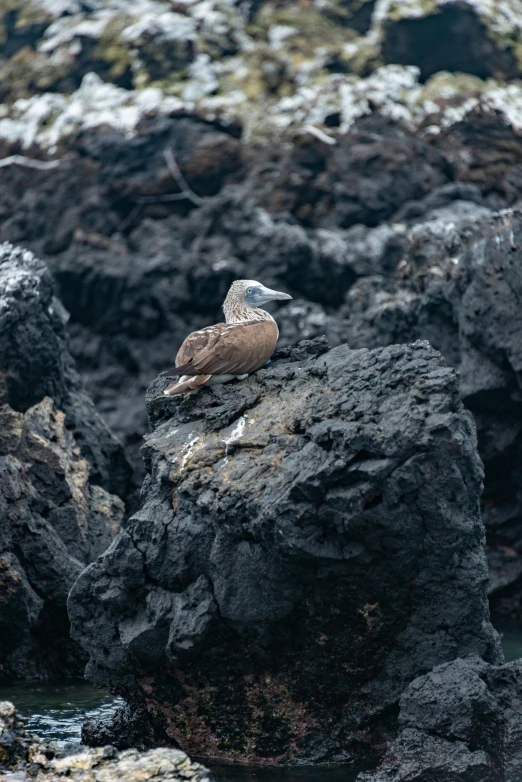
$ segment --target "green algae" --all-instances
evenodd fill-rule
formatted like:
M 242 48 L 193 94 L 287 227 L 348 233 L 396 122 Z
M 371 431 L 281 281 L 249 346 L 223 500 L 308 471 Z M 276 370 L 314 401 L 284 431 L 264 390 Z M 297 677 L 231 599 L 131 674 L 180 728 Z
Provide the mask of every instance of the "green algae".
M 34 94 L 56 89 L 60 84 L 61 80 L 66 77 L 69 70 L 66 65 L 57 65 L 49 62 L 46 56 L 34 51 L 31 47 L 25 46 L 16 52 L 11 58 L 0 63 L 0 99 L 12 101 L 30 96 Z

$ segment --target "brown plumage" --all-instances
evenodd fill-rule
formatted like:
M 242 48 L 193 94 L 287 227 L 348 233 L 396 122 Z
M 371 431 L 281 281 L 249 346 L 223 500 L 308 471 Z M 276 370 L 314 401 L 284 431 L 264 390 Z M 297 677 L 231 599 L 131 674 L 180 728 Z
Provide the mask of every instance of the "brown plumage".
M 161 374 L 172 376 L 180 376 L 178 381 L 168 386 L 163 392 L 170 396 L 189 393 L 210 382 L 225 382 L 254 372 L 266 363 L 274 351 L 279 334 L 277 325 L 271 315 L 257 305 L 275 299 L 292 299 L 289 295 L 268 289 L 254 280 L 240 280 L 233 283 L 223 305 L 225 321 L 192 333 L 185 340 L 178 351 L 175 368 Z

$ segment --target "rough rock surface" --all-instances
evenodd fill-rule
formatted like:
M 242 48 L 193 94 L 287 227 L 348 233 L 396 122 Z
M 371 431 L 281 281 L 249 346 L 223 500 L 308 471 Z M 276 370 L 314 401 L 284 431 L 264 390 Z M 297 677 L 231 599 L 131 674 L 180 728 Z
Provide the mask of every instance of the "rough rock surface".
M 283 345 L 326 333 L 332 346 L 347 341 L 354 348 L 429 338 L 449 362 L 471 377 L 477 359 L 478 334 L 473 347 L 458 325 L 462 299 L 452 278 L 460 275 L 457 258 L 489 232 L 492 253 L 501 216 L 491 220 L 493 211 L 516 201 L 522 180 L 522 143 L 515 129 L 492 114 L 472 114 L 430 141 L 375 113 L 360 119 L 332 146 L 309 134 L 297 137 L 292 145 L 262 151 L 250 149 L 228 132 L 193 116 L 144 120 L 132 139 L 120 130 L 90 129 L 62 144 L 65 155 L 59 169 L 37 171 L 15 166 L 2 169 L 0 211 L 5 215 L 0 236 L 24 243 L 46 258 L 57 280 L 59 295 L 72 315 L 69 327 L 71 349 L 101 415 L 124 444 L 140 481 L 143 471 L 139 448 L 147 426 L 141 399 L 151 378 L 171 363 L 177 347 L 189 331 L 221 319 L 220 306 L 229 284 L 235 277 L 260 278 L 266 284 L 288 290 L 295 298 L 291 306 L 277 312 Z M 510 403 L 499 408 L 491 388 L 483 405 L 482 394 L 466 393 L 466 402 L 477 416 L 480 453 L 486 464 L 485 520 L 491 545 L 492 588 L 497 594 L 494 608 L 519 615 L 522 567 L 518 541 L 518 474 L 513 453 L 518 441 L 518 404 L 513 396 L 513 375 L 502 367 L 495 383 L 507 382 L 498 393 Z M 200 207 L 187 200 L 138 204 L 136 198 L 176 195 L 179 191 L 162 153 L 171 147 L 192 189 L 205 200 Z M 468 329 L 474 329 L 472 308 L 467 307 Z M 498 355 L 492 355 L 493 366 L 503 364 Z M 480 362 L 486 361 L 485 352 L 478 346 Z M 479 378 L 490 371 L 480 367 Z
M 156 738 L 145 708 L 132 709 L 126 702 L 115 711 L 110 719 L 96 718 L 83 721 L 81 735 L 82 741 L 86 746 L 101 747 L 111 744 L 118 749 L 127 749 L 131 748 L 144 749 L 148 748 L 154 744 Z
M 483 516 L 488 532 L 488 553 L 492 568 L 491 589 L 495 610 L 501 612 L 519 611 L 519 557 L 522 552 L 520 452 L 522 445 L 520 425 L 520 376 L 522 349 L 519 301 L 522 294 L 522 279 L 520 275 L 522 238 L 522 213 L 509 211 L 492 216 L 478 216 L 475 209 L 472 222 L 460 223 L 443 216 L 414 228 L 411 251 L 405 256 L 400 275 L 388 279 L 375 277 L 362 280 L 351 289 L 345 311 L 346 319 L 344 334 L 350 344 L 371 346 L 426 336 L 460 372 L 462 399 L 474 415 L 477 425 L 479 449 L 485 465 L 485 490 L 483 498 Z M 438 237 L 439 254 L 433 254 Z
M 153 429 L 143 450 L 147 471 L 140 509 L 106 552 L 77 581 L 68 600 L 73 635 L 91 655 L 87 675 L 126 696 L 133 708 L 146 709 L 158 740 L 174 742 L 192 753 L 273 762 L 352 760 L 360 755 L 375 757 L 406 684 L 439 663 L 472 653 L 493 663 L 500 661 L 499 641 L 489 622 L 486 596 L 487 576 L 479 502 L 482 474 L 471 417 L 460 404 L 456 374 L 427 343 L 356 352 L 343 345 L 330 351 L 323 338 L 283 351 L 273 363 L 244 382 L 207 390 L 179 402 L 162 397 L 165 378 L 152 383 L 147 402 Z
M 451 779 L 460 782 L 515 782 L 519 778 L 522 759 L 522 744 L 520 740 L 522 728 L 521 710 L 522 700 L 522 663 L 518 661 L 498 666 L 488 664 L 478 658 L 470 657 L 437 666 L 429 673 L 412 681 L 401 697 L 398 723 L 400 731 L 398 738 L 393 742 L 380 768 L 376 772 L 359 776 L 366 782 L 392 782 Z
M 117 780 L 132 782 L 153 779 L 159 782 L 183 782 L 188 779 L 194 782 L 211 782 L 210 772 L 199 764 L 193 762 L 180 750 L 160 748 L 141 753 L 134 748 L 120 753 L 111 746 L 95 749 L 84 748 L 80 751 L 66 753 L 58 748 L 56 743 L 42 740 L 36 735 L 26 733 L 23 721 L 11 702 L 0 702 L 0 775 L 15 782 L 59 782 L 65 779 L 71 779 L 77 782 L 113 782 Z M 9 771 L 9 776 L 1 774 L 2 768 Z
M 65 342 L 64 322 L 67 314 L 54 293 L 54 286 L 47 267 L 29 252 L 4 244 L 0 249 L 0 678 L 31 678 L 71 674 L 81 671 L 82 657 L 80 649 L 68 639 L 67 593 L 83 568 L 107 547 L 118 531 L 124 512 L 124 501 L 130 487 L 130 470 L 120 445 L 105 426 L 83 389 Z

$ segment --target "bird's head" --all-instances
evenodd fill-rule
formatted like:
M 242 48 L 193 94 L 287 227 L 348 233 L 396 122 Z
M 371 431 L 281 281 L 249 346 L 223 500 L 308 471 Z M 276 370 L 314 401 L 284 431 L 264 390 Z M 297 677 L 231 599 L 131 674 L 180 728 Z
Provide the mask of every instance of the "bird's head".
M 236 300 L 247 305 L 257 307 L 263 305 L 272 300 L 288 300 L 293 299 L 289 294 L 273 290 L 266 287 L 257 281 L 253 280 L 237 280 L 232 285 L 229 291 L 227 298 L 232 294 Z
M 241 321 L 250 319 L 249 312 L 252 313 L 249 307 L 258 308 L 270 301 L 277 300 L 289 300 L 293 298 L 290 295 L 285 293 L 269 289 L 257 281 L 253 280 L 237 280 L 231 286 L 224 303 L 223 308 L 227 322 Z

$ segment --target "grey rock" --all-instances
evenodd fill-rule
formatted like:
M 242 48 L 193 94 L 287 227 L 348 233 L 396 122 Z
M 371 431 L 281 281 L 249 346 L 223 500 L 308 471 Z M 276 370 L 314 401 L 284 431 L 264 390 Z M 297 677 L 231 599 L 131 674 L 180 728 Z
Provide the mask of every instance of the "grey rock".
M 480 749 L 494 755 L 499 748 L 503 727 L 502 710 L 481 675 L 488 669 L 488 665 L 479 659 L 468 658 L 464 660 L 460 659 L 436 667 L 429 673 L 413 681 L 401 696 L 399 724 L 402 728 L 414 728 L 451 740 L 460 740 L 473 749 Z
M 148 391 L 148 411 L 152 429 L 143 450 L 147 473 L 142 494 L 142 506 L 106 552 L 79 577 L 68 600 L 73 634 L 89 653 L 88 676 L 125 696 L 133 708 L 147 709 L 154 733 L 195 753 L 287 762 L 354 759 L 362 752 L 361 731 L 379 746 L 388 713 L 411 680 L 443 662 L 473 654 L 494 663 L 500 660 L 498 638 L 489 624 L 486 599 L 487 574 L 479 509 L 482 468 L 476 452 L 473 422 L 459 402 L 457 376 L 426 343 L 353 352 L 344 345 L 329 351 L 325 340 L 315 340 L 278 353 L 270 365 L 242 383 L 218 386 L 173 403 L 161 394 L 167 379 L 155 380 Z
M 82 665 L 82 651 L 68 638 L 68 622 L 65 608 L 68 591 L 85 565 L 101 553 L 118 532 L 124 513 L 124 502 L 111 491 L 119 490 L 125 500 L 131 471 L 117 440 L 110 434 L 83 389 L 66 346 L 65 331 L 66 312 L 54 293 L 54 285 L 46 266 L 29 252 L 4 244 L 0 248 L 0 627 L 0 678 L 33 678 L 77 674 Z
M 38 595 L 31 586 L 21 565 L 16 556 L 11 552 L 6 552 L 0 555 L 0 582 L 1 586 L 0 609 L 0 631 L 4 648 L 10 651 L 23 639 L 29 629 L 35 625 L 44 605 L 44 601 Z
M 462 201 L 450 224 L 447 216 L 437 217 L 435 210 L 427 221 L 416 224 L 410 229 L 411 245 L 394 279 L 376 277 L 363 279 L 351 288 L 346 309 L 345 337 L 354 346 L 385 344 L 426 336 L 460 372 L 462 398 L 474 415 L 477 425 L 479 449 L 485 464 L 485 490 L 483 500 L 483 516 L 489 535 L 490 561 L 496 568 L 494 578 L 496 595 L 494 603 L 502 611 L 517 610 L 518 575 L 511 556 L 521 552 L 519 450 L 521 446 L 519 383 L 522 352 L 519 299 L 522 291 L 520 275 L 520 249 L 522 238 L 522 218 L 519 211 L 505 211 L 491 215 L 481 207 L 468 205 L 462 212 Z M 502 595 L 501 583 L 507 588 Z
M 145 710 L 138 708 L 133 709 L 127 704 L 123 704 L 120 708 L 116 709 L 109 721 L 105 718 L 96 718 L 83 721 L 81 736 L 83 744 L 93 747 L 102 747 L 112 745 L 119 749 L 136 748 L 142 750 L 154 745 L 156 738 Z
M 482 751 L 471 752 L 462 741 L 449 741 L 425 734 L 421 731 L 411 728 L 403 731 L 393 744 L 383 764 L 377 771 L 359 775 L 357 782 L 451 782 L 491 782 L 497 778 L 489 757 Z
M 398 722 L 400 731 L 397 737 L 391 744 L 383 762 L 376 771 L 359 776 L 360 780 L 380 782 L 406 780 L 484 780 L 514 782 L 519 775 L 522 758 L 522 722 L 520 709 L 522 693 L 522 665 L 520 661 L 502 665 L 491 665 L 476 657 L 469 657 L 436 666 L 431 672 L 412 681 L 401 696 Z

